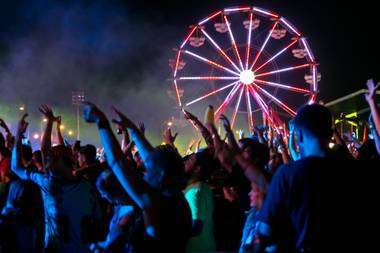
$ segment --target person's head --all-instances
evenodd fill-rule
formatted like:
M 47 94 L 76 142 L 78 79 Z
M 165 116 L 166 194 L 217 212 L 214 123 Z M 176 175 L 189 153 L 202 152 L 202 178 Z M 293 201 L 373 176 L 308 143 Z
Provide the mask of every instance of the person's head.
M 263 168 L 268 164 L 270 156 L 269 152 L 269 148 L 265 145 L 261 143 L 260 143 L 256 140 L 249 138 L 244 138 L 239 140 L 239 145 L 242 151 L 243 151 L 243 155 L 246 159 L 250 159 L 252 161 L 258 166 L 261 168 Z
M 184 164 L 181 157 L 178 153 L 176 149 L 169 145 L 162 145 L 155 148 L 149 155 L 144 162 L 146 170 L 144 177 L 145 181 L 154 188 L 159 190 L 159 191 L 172 193 L 177 192 L 183 189 L 185 185 Z
M 71 149 L 63 145 L 58 145 L 53 147 L 52 147 L 48 155 L 47 154 L 46 164 L 46 168 L 48 171 L 61 176 L 65 177 L 72 178 L 72 172 L 73 166 L 72 153 Z
M 282 155 L 275 150 L 271 149 L 270 155 L 270 159 L 268 163 L 268 169 L 270 173 L 274 174 L 274 173 L 279 166 L 283 164 Z M 282 151 L 285 152 L 287 151 Z
M 98 177 L 96 181 L 96 186 L 101 196 L 111 203 L 113 204 L 117 204 L 121 203 L 124 204 L 128 204 L 133 203 L 131 199 L 119 182 L 115 175 L 114 174 L 111 170 L 104 170 Z
M 250 203 L 250 207 L 256 209 L 256 210 L 260 210 L 264 201 L 265 193 L 256 183 L 252 182 L 251 183 L 251 190 L 249 193 Z
M 38 151 L 34 151 L 33 154 L 32 160 L 35 166 L 37 167 L 38 171 L 43 171 L 42 159 L 42 155 L 41 150 L 36 150 Z
M 92 145 L 88 144 L 80 148 L 78 154 L 78 163 L 79 167 L 82 167 L 87 166 L 96 162 L 96 155 L 97 155 L 96 151 L 96 147 Z
M 301 156 L 316 155 L 319 151 L 328 151 L 328 144 L 332 136 L 332 116 L 329 110 L 325 106 L 318 104 L 312 104 L 310 105 L 305 105 L 298 111 L 296 116 L 291 122 L 294 128 L 294 130 Z
M 189 155 L 185 157 L 184 158 L 185 171 L 187 178 L 194 179 L 201 181 L 206 181 L 210 176 L 213 171 L 217 169 L 217 163 L 208 149 L 205 149 L 198 152 Z
M 31 147 L 28 145 L 22 144 L 21 148 L 22 152 L 22 157 L 24 164 L 25 165 L 29 164 L 31 161 L 33 156 L 33 152 Z

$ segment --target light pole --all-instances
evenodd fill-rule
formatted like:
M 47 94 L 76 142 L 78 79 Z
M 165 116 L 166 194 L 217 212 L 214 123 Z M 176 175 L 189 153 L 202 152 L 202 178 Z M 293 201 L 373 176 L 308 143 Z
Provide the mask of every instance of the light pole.
M 84 92 L 82 91 L 74 91 L 76 92 L 72 92 L 72 104 L 76 106 L 77 125 L 77 140 L 80 140 L 80 121 L 79 108 L 81 104 L 84 100 Z

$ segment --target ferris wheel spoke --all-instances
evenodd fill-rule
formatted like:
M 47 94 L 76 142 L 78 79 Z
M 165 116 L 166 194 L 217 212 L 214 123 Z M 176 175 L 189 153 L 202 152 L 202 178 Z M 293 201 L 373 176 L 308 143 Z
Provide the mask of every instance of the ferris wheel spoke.
M 277 87 L 281 89 L 284 89 L 292 91 L 299 93 L 303 93 L 305 94 L 310 93 L 310 90 L 300 88 L 288 85 L 283 85 L 285 84 L 278 83 L 267 81 L 262 80 L 258 79 L 255 79 L 255 82 L 271 86 L 273 87 Z
M 249 86 L 248 89 L 252 96 L 255 100 L 258 105 L 259 105 L 262 110 L 262 111 L 266 117 L 267 117 L 269 121 L 273 121 L 272 120 L 270 116 L 268 106 L 258 93 L 256 92 L 252 86 Z
M 240 75 L 236 72 L 215 62 L 208 59 L 192 52 L 188 50 L 184 50 L 183 52 L 197 59 L 217 68 L 225 71 L 237 76 L 239 76 Z
M 313 92 L 317 92 L 317 71 L 316 66 L 314 63 L 312 67 L 313 84 Z
M 201 28 L 201 31 L 211 43 L 216 49 L 219 54 L 230 64 L 239 72 L 241 72 L 241 71 L 236 65 L 230 58 L 221 48 L 211 37 L 205 30 Z
M 180 77 L 176 79 L 178 80 L 239 80 L 239 77 L 220 76 L 192 76 L 190 77 Z
M 242 61 L 236 44 L 231 28 L 230 23 L 226 15 L 224 15 L 224 19 L 227 26 L 227 27 L 229 34 L 230 40 L 237 59 L 240 65 L 241 69 L 242 72 L 244 69 Z
M 251 102 L 248 89 L 248 86 L 245 86 L 245 92 L 246 98 L 247 110 L 249 126 L 249 129 L 250 133 L 252 128 L 253 130 L 253 124 L 254 126 L 253 120 L 252 109 Z
M 291 116 L 295 116 L 296 114 L 297 113 L 288 106 L 280 100 L 279 99 L 275 97 L 267 91 L 259 86 L 255 84 L 253 84 L 256 88 L 257 90 L 262 92 L 265 95 L 271 99 L 277 104 L 284 110 L 290 114 Z
M 234 87 L 226 97 L 222 104 L 219 106 L 215 112 L 215 118 L 218 119 L 221 114 L 223 114 L 226 108 L 230 103 L 241 85 L 240 82 L 239 83 L 234 86 Z
M 269 107 L 264 100 L 260 95 L 254 88 L 253 86 L 250 86 L 250 90 L 251 94 L 259 105 L 264 113 L 264 114 L 270 123 L 273 123 L 273 120 L 271 116 L 269 111 Z
M 303 68 L 311 66 L 310 65 L 308 62 L 307 64 L 299 65 L 291 67 L 289 67 L 281 69 L 268 72 L 262 73 L 255 75 L 255 77 L 265 76 L 277 73 L 289 71 Z
M 256 92 L 252 85 L 251 84 L 248 88 L 248 90 L 254 98 L 258 104 L 263 110 L 267 115 L 268 113 L 268 106 L 258 93 Z
M 212 19 L 218 15 L 222 13 L 222 11 L 220 10 L 216 12 L 207 17 L 198 23 L 198 25 L 201 25 L 207 22 Z
M 179 62 L 181 52 L 179 49 L 177 53 L 175 67 L 173 76 L 174 78 L 176 77 L 178 68 Z
M 239 109 L 240 104 L 242 96 L 244 90 L 244 86 L 241 86 L 240 91 L 236 105 L 232 116 L 231 123 L 231 128 L 233 128 L 235 121 L 238 109 Z
M 202 100 L 217 93 L 230 87 L 237 84 L 240 81 L 236 81 L 232 83 L 231 83 L 220 88 L 214 91 L 208 93 L 202 96 L 187 103 L 186 102 L 186 106 L 188 106 L 192 104 Z
M 180 47 L 181 48 L 183 48 L 192 35 L 196 30 L 198 27 L 196 26 L 194 26 L 183 42 Z
M 177 100 L 180 107 L 182 106 L 182 102 L 181 101 L 178 87 L 177 82 L 178 81 L 174 80 L 174 84 L 176 95 Z
M 269 32 L 264 42 L 259 51 L 256 55 L 252 64 L 250 68 L 251 71 L 252 69 L 256 63 L 259 57 L 263 51 L 271 36 L 278 23 L 277 21 L 276 21 Z
M 299 41 L 298 40 L 297 38 L 296 40 L 295 40 L 290 43 L 285 47 L 281 50 L 268 60 L 260 66 L 253 71 L 256 72 L 260 69 L 265 66 L 269 63 L 275 59 L 283 53 L 292 46 Z
M 245 68 L 247 71 L 249 62 L 250 54 L 251 40 L 252 26 L 253 18 L 253 14 L 251 11 L 249 19 L 250 20 L 249 22 L 248 35 L 247 40 L 246 53 L 246 57 Z

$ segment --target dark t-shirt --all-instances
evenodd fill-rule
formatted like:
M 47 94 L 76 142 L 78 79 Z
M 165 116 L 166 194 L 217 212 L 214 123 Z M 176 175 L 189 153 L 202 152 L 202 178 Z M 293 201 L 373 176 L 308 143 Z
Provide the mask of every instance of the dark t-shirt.
M 140 211 L 135 213 L 132 218 L 133 220 L 128 232 L 128 236 L 126 248 L 126 252 L 146 253 L 153 252 L 174 252 L 178 253 L 185 252 L 187 243 L 191 233 L 192 223 L 190 208 L 182 193 L 180 191 L 178 195 L 170 196 L 165 196 L 157 192 L 156 194 L 158 206 L 155 213 L 156 217 L 153 217 L 160 221 L 157 230 L 157 237 L 152 237 L 147 234 L 144 222 L 143 213 Z
M 362 249 L 370 246 L 373 242 L 370 238 L 374 235 L 366 228 L 377 216 L 375 210 L 378 205 L 376 199 L 376 185 L 374 181 L 376 169 L 376 165 L 350 160 L 346 160 L 330 157 L 325 158 L 309 157 L 280 167 L 275 174 L 259 217 L 262 222 L 271 226 L 274 239 L 279 246 L 280 250 L 290 252 L 292 247 L 302 252 L 334 252 L 346 249 Z

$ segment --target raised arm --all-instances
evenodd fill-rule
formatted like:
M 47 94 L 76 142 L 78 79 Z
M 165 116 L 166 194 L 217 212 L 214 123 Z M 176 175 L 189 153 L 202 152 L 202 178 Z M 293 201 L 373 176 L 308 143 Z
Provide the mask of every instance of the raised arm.
M 212 137 L 208 129 L 200 122 L 198 118 L 189 112 L 185 110 L 183 110 L 184 115 L 185 119 L 186 119 L 191 122 L 202 135 L 208 147 L 213 147 L 213 142 Z
M 246 177 L 252 182 L 256 182 L 260 187 L 266 191 L 268 186 L 268 182 L 263 174 L 251 160 L 246 158 L 242 155 L 242 151 L 239 147 L 232 131 L 230 123 L 228 119 L 225 115 L 222 115 L 220 119 L 222 120 L 224 128 L 227 134 L 228 144 L 230 151 L 234 156 L 237 162 L 244 171 Z
M 121 148 L 124 154 L 127 150 L 130 145 L 131 141 L 130 140 L 129 134 L 127 128 L 119 125 L 117 125 L 117 132 L 118 134 L 122 134 L 121 147 Z
M 276 147 L 276 153 L 278 149 L 279 150 L 281 154 L 282 159 L 284 164 L 286 164 L 290 162 L 290 157 L 287 149 L 287 145 L 285 143 L 283 134 L 279 133 L 276 139 L 277 139 L 275 147 Z
M 175 143 L 176 138 L 178 135 L 178 133 L 176 133 L 173 135 L 170 128 L 169 128 L 165 130 L 163 134 L 163 142 L 164 140 L 165 144 L 167 144 L 175 148 L 175 146 L 174 141 Z
M 374 124 L 378 135 L 380 135 L 380 112 L 378 106 L 377 106 L 375 97 L 376 95 L 376 90 L 380 85 L 380 81 L 375 87 L 375 85 L 372 79 L 369 79 L 367 82 L 368 93 L 365 96 L 371 110 L 372 115 Z
M 4 143 L 6 148 L 11 149 L 12 149 L 14 140 L 14 138 L 7 125 L 4 120 L 0 118 L 0 127 L 4 129 L 5 133 L 5 143 Z
M 235 153 L 241 152 L 241 151 L 234 136 L 234 134 L 231 128 L 231 127 L 230 123 L 228 119 L 225 115 L 221 115 L 220 120 L 222 121 L 227 137 L 229 148 Z
M 341 135 L 338 131 L 336 127 L 334 127 L 333 130 L 333 137 L 336 143 L 337 144 L 341 146 L 345 153 L 346 153 L 348 157 L 352 157 L 352 155 L 347 146 L 347 145 L 341 136 Z
M 0 150 L 2 150 L 6 148 L 5 143 L 5 139 L 2 133 L 0 131 Z
M 4 120 L 0 118 L 0 127 L 3 128 L 6 133 L 11 133 L 7 125 Z
M 26 169 L 23 163 L 22 154 L 22 148 L 21 150 L 22 144 L 22 137 L 25 132 L 27 128 L 28 124 L 25 120 L 28 115 L 29 114 L 24 114 L 21 118 L 18 124 L 17 132 L 16 137 L 16 142 L 13 149 L 12 154 L 11 165 L 11 169 L 16 175 L 22 179 L 28 179 L 28 177 Z
M 84 103 L 84 119 L 88 122 L 97 124 L 101 141 L 105 151 L 107 162 L 115 174 L 122 186 L 140 208 L 144 210 L 147 206 L 151 204 L 151 200 L 149 196 L 147 186 L 141 182 L 143 180 L 138 177 L 135 171 L 130 168 L 128 163 L 114 134 L 112 131 L 110 124 L 105 114 L 94 105 L 88 102 Z M 128 129 L 130 125 L 126 124 L 123 118 L 121 120 L 116 122 L 120 125 L 125 125 Z M 121 114 L 118 110 L 117 114 Z
M 208 126 L 212 135 L 213 144 L 212 146 L 215 154 L 215 158 L 217 158 L 223 167 L 225 169 L 231 173 L 233 168 L 234 163 L 233 154 L 225 142 L 221 140 L 221 139 L 214 125 L 212 124 Z
M 46 160 L 47 156 L 49 153 L 51 149 L 51 138 L 53 123 L 55 119 L 53 112 L 49 106 L 45 105 L 41 105 L 39 109 L 40 112 L 44 115 L 47 120 L 45 131 L 42 138 L 41 147 L 43 166 L 45 169 Z
M 252 130 L 253 133 L 257 133 L 256 134 L 258 138 L 258 141 L 263 144 L 268 145 L 268 144 L 265 139 L 264 136 L 264 131 L 263 127 L 262 129 L 260 129 L 256 126 L 254 126 Z
M 114 123 L 125 126 L 126 128 L 130 130 L 130 132 L 132 139 L 136 146 L 143 161 L 146 161 L 147 157 L 150 155 L 153 150 L 153 148 L 139 128 L 128 118 L 117 109 L 113 107 L 113 109 L 118 116 L 120 120 L 113 120 Z
M 370 129 L 370 130 L 373 136 L 377 152 L 379 155 L 380 157 L 380 137 L 376 130 L 374 128 Z
M 370 114 L 368 121 L 369 126 L 369 130 L 373 137 L 373 139 L 375 143 L 376 149 L 378 154 L 380 155 L 380 136 L 377 132 L 372 118 L 372 114 Z
M 58 145 L 64 145 L 64 140 L 62 136 L 61 129 L 61 116 L 58 116 L 56 119 L 56 124 L 57 122 L 56 126 L 57 142 Z

